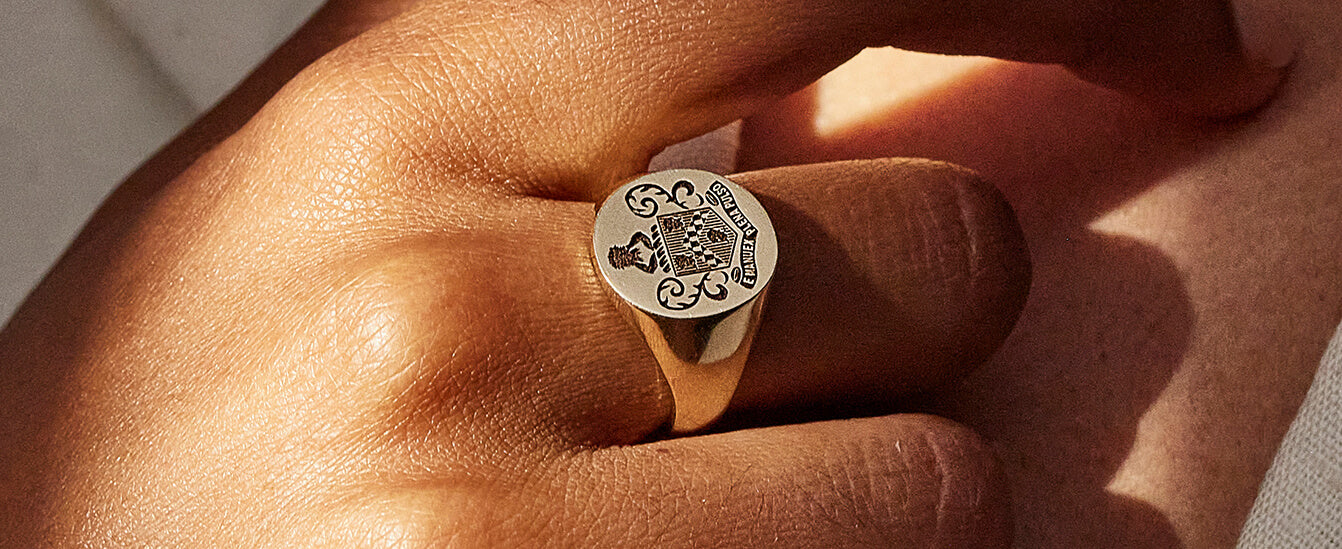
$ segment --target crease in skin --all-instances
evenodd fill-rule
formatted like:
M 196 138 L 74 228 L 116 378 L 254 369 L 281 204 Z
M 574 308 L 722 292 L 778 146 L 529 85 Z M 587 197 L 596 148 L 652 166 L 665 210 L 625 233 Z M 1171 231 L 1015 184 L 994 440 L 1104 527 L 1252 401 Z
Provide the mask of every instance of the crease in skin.
M 953 484 L 947 481 L 947 474 L 946 467 L 947 451 L 938 444 L 930 433 L 924 433 L 923 439 L 933 456 L 936 472 L 936 482 L 939 487 L 937 502 L 935 509 L 935 518 L 936 524 L 933 534 L 934 546 L 945 546 L 950 540 L 944 538 L 947 528 L 945 521 L 947 515 L 946 508 L 951 496 L 949 492 Z
M 923 263 L 937 272 L 936 281 L 951 281 L 963 275 L 964 270 L 960 265 L 961 254 L 952 254 L 952 250 L 959 250 L 962 246 L 944 246 L 943 241 L 951 236 L 952 232 L 946 229 L 945 212 L 947 208 L 943 205 L 947 198 L 943 189 L 928 189 L 918 194 L 922 201 L 918 217 L 922 226 L 924 253 L 926 258 Z M 957 212 L 955 219 L 959 220 L 964 212 Z
M 900 473 L 900 482 L 903 487 L 903 495 L 901 507 L 897 516 L 909 516 L 913 510 L 911 504 L 914 494 L 911 481 L 913 473 L 912 463 L 910 452 L 905 450 L 900 440 L 896 440 L 895 445 L 895 450 L 898 454 L 901 462 L 901 467 L 898 469 Z
M 969 289 L 972 294 L 976 293 L 980 285 L 980 274 L 982 270 L 980 246 L 983 237 L 980 226 L 972 221 L 969 205 L 968 189 L 959 184 L 951 184 L 955 194 L 955 207 L 957 211 L 956 219 L 959 223 L 959 230 L 964 234 L 965 244 L 967 248 L 965 259 L 967 264 L 965 272 L 969 279 Z

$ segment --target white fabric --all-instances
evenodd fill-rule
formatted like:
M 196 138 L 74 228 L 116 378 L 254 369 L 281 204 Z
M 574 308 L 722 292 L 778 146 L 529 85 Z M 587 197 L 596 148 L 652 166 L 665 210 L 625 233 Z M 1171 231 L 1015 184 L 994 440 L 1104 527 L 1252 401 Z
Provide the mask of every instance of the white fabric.
M 0 21 L 0 168 L 0 326 L 53 263 L 101 200 L 126 174 L 226 92 L 320 4 L 319 0 L 7 0 Z
M 735 171 L 742 123 L 737 121 L 709 133 L 671 146 L 662 151 L 651 160 L 648 168 L 649 172 L 677 168 L 695 168 L 723 175 L 731 174 Z
M 185 98 L 175 93 L 172 84 L 139 49 L 134 39 L 94 0 L 5 0 L 0 22 L 0 326 L 54 261 L 109 190 L 128 172 L 197 115 Z
M 1305 400 L 1286 436 L 1260 489 L 1259 495 L 1244 528 L 1238 548 L 1245 549 L 1342 548 L 1342 325 L 1332 339 Z
M 208 109 L 320 6 L 323 0 L 243 1 L 193 0 L 102 0 L 123 26 L 140 43 L 146 54 L 156 62 L 197 110 Z

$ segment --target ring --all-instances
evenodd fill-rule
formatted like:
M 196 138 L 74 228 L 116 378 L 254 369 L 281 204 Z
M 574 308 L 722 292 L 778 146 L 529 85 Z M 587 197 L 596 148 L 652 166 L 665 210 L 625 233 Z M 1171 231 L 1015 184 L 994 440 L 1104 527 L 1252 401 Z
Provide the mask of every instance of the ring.
M 700 170 L 678 169 L 650 173 L 616 188 L 598 208 L 594 227 L 592 260 L 621 312 L 642 335 L 657 362 L 672 396 L 674 410 L 668 427 L 673 434 L 700 430 L 722 415 L 735 392 L 760 319 L 768 287 L 777 261 L 777 240 L 769 217 L 754 195 L 722 176 Z

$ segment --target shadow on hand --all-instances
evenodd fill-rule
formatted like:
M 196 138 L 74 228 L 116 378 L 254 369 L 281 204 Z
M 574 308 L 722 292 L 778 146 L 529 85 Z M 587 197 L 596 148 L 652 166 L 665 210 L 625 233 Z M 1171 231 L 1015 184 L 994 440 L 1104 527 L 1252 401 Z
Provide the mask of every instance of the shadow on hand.
M 1153 505 L 1107 489 L 1133 447 L 1142 415 L 1155 401 L 1182 361 L 1195 317 L 1179 270 L 1159 249 L 1133 238 L 1092 229 L 1093 222 L 1116 210 L 1213 146 L 1226 127 L 1167 118 L 1113 93 L 1083 83 L 1058 68 L 1004 63 L 986 66 L 931 93 L 892 106 L 834 134 L 820 135 L 814 128 L 816 91 L 810 88 L 746 123 L 743 139 L 742 170 L 843 159 L 901 156 L 951 161 L 977 170 L 1004 191 L 1018 215 L 1034 260 L 1033 287 L 1020 321 L 997 355 L 963 382 L 913 406 L 964 422 L 995 442 L 1012 483 L 1018 547 L 1177 547 L 1183 545 L 1169 520 Z

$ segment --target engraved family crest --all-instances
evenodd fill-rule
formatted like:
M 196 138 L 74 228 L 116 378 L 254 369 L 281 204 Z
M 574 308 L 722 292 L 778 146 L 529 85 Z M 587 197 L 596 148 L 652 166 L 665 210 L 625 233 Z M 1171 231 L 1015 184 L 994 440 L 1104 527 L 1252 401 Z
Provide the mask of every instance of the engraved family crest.
M 664 239 L 672 268 L 677 276 L 687 276 L 731 267 L 737 233 L 710 207 L 692 210 L 657 216 L 657 224 Z
M 752 290 L 758 280 L 755 256 L 757 229 L 740 209 L 732 190 L 719 181 L 715 181 L 701 194 L 690 180 L 678 180 L 669 188 L 655 183 L 645 183 L 633 186 L 625 193 L 625 204 L 633 215 L 650 221 L 646 230 L 635 231 L 626 243 L 609 247 L 605 260 L 616 270 L 633 269 L 662 278 L 656 288 L 657 302 L 666 309 L 676 311 L 687 310 L 704 298 L 717 302 L 727 298 L 730 284 Z

